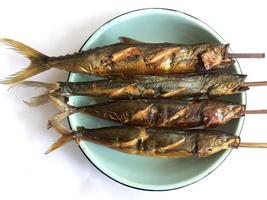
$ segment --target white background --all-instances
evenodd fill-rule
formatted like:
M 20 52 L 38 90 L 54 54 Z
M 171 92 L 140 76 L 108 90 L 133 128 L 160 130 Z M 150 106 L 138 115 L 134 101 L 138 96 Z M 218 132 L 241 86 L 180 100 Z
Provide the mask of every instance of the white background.
M 267 149 L 235 149 L 222 165 L 209 176 L 197 183 L 181 189 L 167 192 L 147 192 L 130 189 L 111 180 L 93 167 L 83 155 L 74 143 L 69 144 L 49 155 L 44 155 L 45 149 L 59 136 L 52 130 L 46 130 L 46 120 L 56 112 L 51 105 L 46 105 L 32 109 L 22 104 L 22 100 L 37 94 L 32 90 L 17 89 L 8 92 L 7 87 L 0 85 L 0 92 L 0 199 L 81 199 L 164 199 L 249 199 L 261 199 L 266 198 L 267 162 Z M 134 9 L 149 7 L 163 7 L 180 10 L 190 14 L 202 20 L 210 25 L 229 43 L 235 52 L 267 52 L 267 40 L 266 21 L 267 17 L 266 6 L 262 0 L 244 1 L 209 1 L 205 0 L 197 1 L 145 0 L 95 1 L 13 1 L 0 1 L 0 36 L 15 39 L 35 48 L 48 55 L 63 55 L 77 51 L 90 34 L 102 24 L 115 16 Z M 267 141 L 267 115 L 246 116 L 245 124 L 241 135 L 243 141 Z M 9 51 L 1 44 L 0 49 L 0 78 L 19 70 L 28 63 L 25 59 Z M 267 59 L 259 60 L 239 60 L 244 73 L 248 74 L 248 81 L 267 80 Z M 248 93 L 248 109 L 267 108 L 267 87 L 252 88 Z M 65 80 L 68 73 L 55 70 L 51 70 L 35 77 L 32 79 L 47 81 Z

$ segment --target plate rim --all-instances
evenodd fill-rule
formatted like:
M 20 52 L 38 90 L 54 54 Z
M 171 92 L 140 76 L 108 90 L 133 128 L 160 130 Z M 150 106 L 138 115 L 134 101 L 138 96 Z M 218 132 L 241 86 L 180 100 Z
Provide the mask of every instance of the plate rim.
M 79 148 L 83 154 L 91 164 L 103 174 L 107 177 L 116 182 L 126 187 L 138 190 L 145 191 L 157 192 L 158 191 L 168 191 L 180 189 L 187 186 L 194 184 L 205 178 L 217 169 L 226 159 L 231 153 L 232 150 L 229 150 L 229 152 L 221 162 L 213 169 L 202 177 L 190 183 L 185 184 L 185 185 L 172 188 L 164 189 L 150 189 L 138 187 L 133 186 L 120 181 L 112 177 L 98 167 L 86 154 L 83 150 L 81 146 L 79 144 Z M 125 15 L 136 12 L 146 10 L 159 10 L 175 12 L 192 18 L 202 23 L 214 32 L 219 36 L 221 40 L 225 41 L 218 32 L 217 32 L 210 26 L 205 22 L 199 19 L 198 18 L 187 13 L 179 10 L 167 8 L 155 7 L 148 7 L 146 8 L 142 8 L 129 11 L 123 13 L 115 16 L 104 23 L 95 30 L 85 41 L 82 45 L 78 52 L 81 52 L 87 43 L 95 34 L 98 31 L 104 26 L 114 20 Z M 239 122 L 240 129 L 238 134 L 239 136 L 242 132 L 243 126 L 244 126 L 245 116 L 244 116 L 242 121 Z M 243 100 L 247 105 L 247 95 L 245 91 L 243 96 Z M 243 74 L 242 70 L 238 61 L 236 59 L 236 63 L 240 71 L 240 74 Z M 71 125 L 70 119 L 71 118 L 67 117 L 67 121 L 70 128 L 71 129 L 73 130 L 73 127 Z M 72 72 L 70 72 L 67 78 L 67 82 L 69 82 Z

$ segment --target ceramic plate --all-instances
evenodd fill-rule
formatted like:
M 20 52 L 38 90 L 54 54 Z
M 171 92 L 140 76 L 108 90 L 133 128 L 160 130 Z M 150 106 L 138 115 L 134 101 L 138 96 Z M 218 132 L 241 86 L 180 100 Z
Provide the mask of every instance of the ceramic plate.
M 146 190 L 167 190 L 179 188 L 195 182 L 206 176 L 219 166 L 229 154 L 229 150 L 225 151 L 204 159 L 199 159 L 195 157 L 180 159 L 158 159 L 126 154 L 84 141 L 80 142 L 80 148 L 92 163 L 103 173 L 118 182 L 134 188 Z M 195 43 L 226 43 L 214 30 L 205 23 L 185 13 L 167 9 L 142 9 L 123 14 L 109 21 L 103 25 L 95 32 L 90 36 L 81 49 L 84 50 L 118 42 L 118 37 L 125 36 L 147 42 L 166 42 L 190 44 Z M 114 125 L 113 123 L 93 117 L 77 113 L 73 115 L 69 118 L 70 126 L 74 129 L 78 126 L 84 126 L 88 128 L 95 128 Z M 78 106 L 98 103 L 104 100 L 90 97 L 76 97 L 70 97 L 69 103 Z M 232 121 L 225 126 L 219 128 L 234 134 L 239 135 L 243 122 L 243 118 Z M 95 77 L 71 73 L 68 80 L 72 82 L 79 81 L 85 81 L 98 79 Z M 232 101 L 245 104 L 245 94 L 232 96 L 228 99 Z M 236 63 L 230 70 L 233 72 L 241 73 L 239 66 Z

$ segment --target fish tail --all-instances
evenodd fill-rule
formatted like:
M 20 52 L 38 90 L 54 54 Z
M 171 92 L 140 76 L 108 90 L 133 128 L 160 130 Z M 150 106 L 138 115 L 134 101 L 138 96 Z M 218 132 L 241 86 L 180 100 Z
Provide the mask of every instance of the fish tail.
M 28 78 L 40 73 L 49 69 L 49 67 L 45 64 L 45 60 L 49 57 L 19 42 L 9 39 L 4 38 L 0 38 L 0 42 L 6 44 L 6 45 L 11 47 L 11 49 L 12 49 L 28 58 L 31 62 L 30 65 L 26 68 L 16 73 L 11 75 L 5 79 L 0 81 L 1 84 L 12 84 L 17 83 Z
M 24 81 L 17 84 L 13 84 L 15 85 L 10 86 L 10 88 L 17 87 L 28 87 L 39 88 L 43 88 L 49 90 L 55 90 L 59 89 L 59 84 L 57 83 L 47 83 L 35 81 Z
M 48 96 L 48 100 L 57 108 L 61 111 L 60 113 L 55 116 L 50 120 L 49 119 L 47 127 L 48 129 L 55 125 L 56 124 L 57 124 L 65 118 L 69 116 L 74 113 L 79 112 L 79 109 L 69 105 L 63 102 L 57 98 L 53 96 L 49 95 Z
M 58 83 L 48 83 L 33 81 L 25 81 L 18 83 L 11 86 L 10 89 L 14 87 L 28 87 L 39 88 L 43 88 L 47 90 L 42 94 L 38 96 L 34 97 L 31 98 L 30 101 L 24 101 L 24 103 L 31 107 L 35 107 L 41 105 L 42 105 L 48 102 L 48 96 L 53 94 L 56 90 L 58 90 L 60 86 L 59 85 Z
M 23 102 L 27 105 L 31 107 L 35 107 L 46 104 L 48 102 L 48 98 L 49 94 L 48 93 L 44 93 L 44 94 L 38 96 L 32 97 L 31 98 L 29 101 L 23 100 Z
M 55 123 L 53 126 L 54 129 L 60 134 L 61 134 L 61 137 L 52 144 L 45 153 L 46 154 L 50 153 L 50 152 L 55 150 L 56 149 L 57 149 L 67 143 L 73 141 L 71 140 L 76 140 L 76 137 L 74 133 L 73 135 L 73 132 L 69 130 L 62 125 L 58 123 Z

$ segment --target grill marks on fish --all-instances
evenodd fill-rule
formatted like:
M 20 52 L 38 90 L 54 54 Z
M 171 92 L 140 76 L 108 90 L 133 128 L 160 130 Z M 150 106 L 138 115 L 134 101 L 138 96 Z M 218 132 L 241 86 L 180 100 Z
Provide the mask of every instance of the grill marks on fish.
M 147 121 L 147 122 L 151 127 L 153 123 L 153 120 L 158 111 L 154 106 L 152 103 L 151 105 L 150 105 L 144 109 L 139 111 L 138 111 L 132 115 L 131 119 L 124 122 L 133 121 Z
M 137 145 L 139 146 L 139 149 L 141 145 L 142 147 L 142 144 L 149 136 L 146 132 L 145 128 L 141 127 L 139 129 L 139 134 L 137 136 L 130 140 L 125 142 L 121 142 L 117 141 L 119 142 L 113 144 L 112 146 L 114 147 L 121 148 L 130 148 L 134 147 L 138 148 Z
M 178 104 L 172 108 L 170 105 L 170 109 L 167 114 L 159 118 L 162 119 L 158 122 L 158 126 L 161 127 L 171 127 L 184 128 L 195 127 L 201 125 L 203 125 L 203 121 L 202 108 L 205 106 L 206 102 L 204 101 L 199 101 L 201 102 L 195 101 L 189 101 L 186 103 Z
M 188 90 L 186 89 L 188 88 L 178 88 L 180 89 L 173 90 L 169 92 L 167 92 L 161 95 L 161 96 L 166 98 L 171 97 L 179 96 L 179 94 L 183 93 Z
M 140 49 L 136 47 L 130 47 L 128 48 L 123 50 L 115 53 L 113 54 L 111 59 L 112 59 L 113 62 L 118 62 L 126 60 L 129 58 L 134 57 L 132 56 L 137 56 L 142 55 L 142 53 Z
M 160 124 L 159 123 L 159 127 L 164 127 L 169 123 L 185 115 L 187 111 L 187 109 L 185 108 L 182 109 L 176 112 L 172 115 L 166 119 Z
M 184 48 L 180 47 L 172 47 L 168 48 L 162 48 L 156 49 L 150 52 L 148 52 L 148 56 L 144 58 L 146 65 L 151 66 L 155 72 L 155 74 L 160 73 L 177 73 L 179 70 L 182 74 L 185 70 L 188 74 L 189 72 L 193 72 L 196 70 L 196 66 L 192 67 L 190 64 L 188 57 L 189 55 L 186 56 L 184 53 Z M 193 61 L 196 58 L 192 58 Z
M 111 90 L 107 89 L 109 94 L 110 98 L 120 98 L 127 97 L 131 99 L 132 98 L 149 98 L 162 97 L 166 98 L 171 97 L 182 96 L 182 93 L 186 93 L 187 88 L 181 88 L 175 89 L 177 88 L 172 89 L 168 89 L 164 91 L 162 89 L 158 88 L 157 83 L 155 86 L 154 84 L 154 87 L 150 85 L 145 83 L 140 83 L 139 81 L 136 81 L 136 82 L 125 86 L 116 90 L 115 89 Z M 159 86 L 161 83 L 158 84 Z
M 127 95 L 131 97 L 132 96 L 140 96 L 141 94 L 141 90 L 136 87 L 137 83 L 134 83 L 130 84 L 118 89 L 115 91 L 110 92 L 109 95 L 114 98 L 117 97 L 123 96 L 127 96 Z
M 163 147 L 159 147 L 157 151 L 159 152 L 163 152 L 161 153 L 175 149 L 185 142 L 185 138 L 182 139 L 177 141 L 172 144 L 168 144 L 167 146 Z
M 167 72 L 173 62 L 176 54 L 179 53 L 180 49 L 179 47 L 174 47 L 176 48 L 165 48 L 157 49 L 156 52 L 158 53 L 150 53 L 153 54 L 148 56 L 144 59 L 147 60 L 152 65 L 157 65 L 161 63 L 166 64 L 166 62 L 166 60 L 170 60 L 170 62 L 167 62 L 167 65 L 165 65 L 166 70 Z

